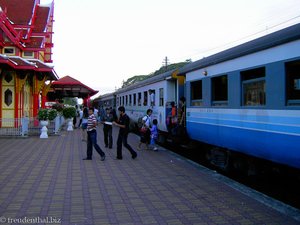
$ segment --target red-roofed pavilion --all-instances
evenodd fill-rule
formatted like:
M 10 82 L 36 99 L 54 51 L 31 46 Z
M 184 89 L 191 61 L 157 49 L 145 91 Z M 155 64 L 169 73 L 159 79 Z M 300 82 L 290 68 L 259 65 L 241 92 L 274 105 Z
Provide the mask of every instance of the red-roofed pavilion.
M 81 98 L 84 100 L 84 104 L 87 105 L 89 101 L 90 97 L 91 97 L 99 92 L 97 91 L 92 89 L 79 81 L 75 79 L 70 76 L 65 76 L 56 81 L 55 81 L 51 84 L 51 88 L 48 93 L 47 97 L 49 101 L 53 101 L 58 99 L 62 99 L 64 97 L 76 97 Z

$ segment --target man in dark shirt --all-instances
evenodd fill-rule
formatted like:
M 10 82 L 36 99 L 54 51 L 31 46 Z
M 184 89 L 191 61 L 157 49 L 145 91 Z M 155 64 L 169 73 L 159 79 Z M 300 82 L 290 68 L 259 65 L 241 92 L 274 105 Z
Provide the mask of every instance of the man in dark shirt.
M 113 144 L 112 131 L 112 123 L 114 120 L 113 115 L 110 109 L 111 108 L 106 108 L 106 111 L 104 115 L 102 115 L 101 121 L 103 124 L 104 141 L 106 149 L 108 146 L 111 150 Z
M 132 156 L 132 159 L 135 159 L 137 156 L 137 154 L 127 142 L 128 135 L 129 131 L 129 126 L 130 120 L 128 116 L 127 116 L 125 112 L 125 108 L 122 106 L 121 105 L 118 109 L 120 116 L 118 122 L 113 122 L 113 124 L 119 127 L 120 127 L 117 143 L 117 159 L 122 160 L 122 142 L 124 146 L 124 147 L 128 149 Z
M 101 157 L 101 161 L 104 161 L 105 159 L 105 154 L 97 143 L 97 129 L 96 131 L 97 124 L 97 120 L 94 114 L 94 110 L 93 108 L 89 108 L 89 115 L 87 123 L 87 135 L 88 133 L 87 142 L 87 157 L 82 160 L 92 160 L 92 157 L 93 145 L 94 147 Z

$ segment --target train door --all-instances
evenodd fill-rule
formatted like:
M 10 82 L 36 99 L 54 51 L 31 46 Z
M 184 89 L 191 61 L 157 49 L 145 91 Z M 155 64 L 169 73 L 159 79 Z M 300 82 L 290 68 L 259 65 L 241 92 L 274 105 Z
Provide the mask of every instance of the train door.
M 175 79 L 171 79 L 166 82 L 166 94 L 165 113 L 165 125 L 167 129 L 165 129 L 169 132 L 171 132 L 172 128 L 173 125 L 171 124 L 175 122 L 176 114 L 177 114 L 176 109 L 177 91 L 177 80 Z
M 185 78 L 183 77 L 177 77 L 177 75 L 175 79 L 170 80 L 169 85 L 169 93 L 174 93 L 170 95 L 167 102 L 166 103 L 165 112 L 166 122 L 166 126 L 169 134 L 174 137 L 181 137 L 179 138 L 183 140 L 176 140 L 176 142 L 179 141 L 184 141 L 186 140 L 185 123 L 186 116 L 185 115 L 185 88 L 184 84 Z

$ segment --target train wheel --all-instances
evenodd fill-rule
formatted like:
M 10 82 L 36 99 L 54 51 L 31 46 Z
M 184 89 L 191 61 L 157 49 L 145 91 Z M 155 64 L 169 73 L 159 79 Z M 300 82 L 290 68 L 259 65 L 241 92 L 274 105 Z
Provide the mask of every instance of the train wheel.
M 206 154 L 206 160 L 212 165 L 223 171 L 228 171 L 230 168 L 230 154 L 227 150 L 216 147 L 209 149 Z

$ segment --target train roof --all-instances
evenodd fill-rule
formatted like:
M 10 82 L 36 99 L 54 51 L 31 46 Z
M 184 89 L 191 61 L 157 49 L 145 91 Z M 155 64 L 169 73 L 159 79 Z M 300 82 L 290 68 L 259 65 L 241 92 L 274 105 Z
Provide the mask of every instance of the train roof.
M 175 74 L 176 71 L 178 71 L 178 69 L 175 69 L 168 71 L 164 73 L 156 75 L 146 79 L 133 84 L 123 88 L 118 89 L 115 93 L 117 94 L 123 92 L 138 88 L 147 85 L 160 81 L 164 80 L 170 77 L 171 78 L 173 74 Z
M 114 92 L 110 92 L 112 93 L 107 93 L 99 96 L 94 99 L 94 100 L 105 99 L 109 99 L 116 93 Z
M 253 53 L 267 49 L 276 46 L 293 41 L 300 39 L 300 23 L 295 25 L 294 25 L 272 33 L 267 35 L 245 43 L 229 49 L 223 51 L 204 58 L 196 61 L 185 66 L 179 69 L 178 75 L 183 75 L 189 72 L 223 62 L 229 60 L 244 56 Z

